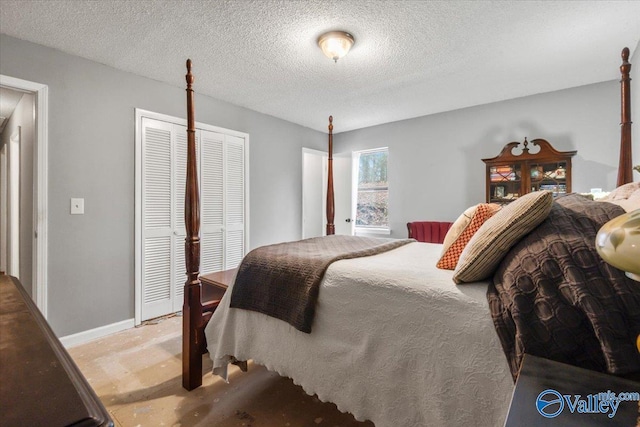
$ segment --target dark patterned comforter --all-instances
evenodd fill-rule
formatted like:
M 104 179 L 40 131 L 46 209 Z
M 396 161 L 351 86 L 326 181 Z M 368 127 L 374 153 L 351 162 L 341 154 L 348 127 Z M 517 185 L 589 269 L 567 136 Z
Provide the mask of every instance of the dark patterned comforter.
M 487 294 L 494 323 L 515 380 L 524 353 L 530 354 L 590 369 L 618 375 L 640 373 L 640 357 L 635 340 L 640 332 L 640 284 L 626 277 L 623 272 L 605 263 L 599 256 L 595 248 L 595 235 L 603 223 L 625 212 L 618 206 L 604 202 L 595 202 L 574 194 L 556 199 L 548 218 L 514 247 L 503 260 L 495 274 Z
M 260 247 L 250 252 L 241 263 L 232 292 L 230 307 L 257 311 L 287 322 L 302 332 L 310 333 L 319 292 L 320 283 L 327 268 L 333 262 L 344 259 L 375 255 L 415 241 L 411 239 L 397 240 L 349 236 L 327 236 Z

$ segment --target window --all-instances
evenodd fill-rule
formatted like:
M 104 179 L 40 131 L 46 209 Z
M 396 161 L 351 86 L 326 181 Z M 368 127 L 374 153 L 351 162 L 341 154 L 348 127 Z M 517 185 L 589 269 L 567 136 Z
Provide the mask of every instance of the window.
M 385 148 L 356 152 L 354 158 L 357 172 L 356 207 L 356 228 L 384 231 L 389 231 L 388 210 L 388 193 L 389 195 L 388 182 L 387 166 L 388 158 L 388 148 Z

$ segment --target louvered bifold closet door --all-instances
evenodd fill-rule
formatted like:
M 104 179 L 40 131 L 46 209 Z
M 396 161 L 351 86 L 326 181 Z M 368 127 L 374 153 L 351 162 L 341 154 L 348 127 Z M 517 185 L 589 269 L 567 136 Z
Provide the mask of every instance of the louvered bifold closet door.
M 142 305 L 141 309 L 142 321 L 171 312 L 172 308 L 171 269 L 173 232 L 172 213 L 172 125 L 161 121 L 143 118 L 142 123 L 142 283 Z
M 225 134 L 202 130 L 198 132 L 201 138 L 201 171 L 200 175 L 201 217 L 201 274 L 207 274 L 218 271 L 223 270 L 223 237 L 224 215 L 224 148 Z
M 185 126 L 157 119 L 142 117 L 141 124 L 141 254 L 141 298 L 141 321 L 146 320 L 182 310 L 186 277 L 184 205 L 186 188 L 187 138 Z M 207 274 L 238 266 L 244 255 L 245 245 L 245 139 L 219 132 L 197 128 L 196 133 L 196 151 L 200 197 L 200 237 L 201 245 L 200 274 Z
M 245 139 L 226 134 L 225 139 L 225 222 L 224 229 L 225 233 L 224 240 L 225 249 L 224 264 L 224 269 L 229 269 L 238 267 L 245 253 L 245 148 Z

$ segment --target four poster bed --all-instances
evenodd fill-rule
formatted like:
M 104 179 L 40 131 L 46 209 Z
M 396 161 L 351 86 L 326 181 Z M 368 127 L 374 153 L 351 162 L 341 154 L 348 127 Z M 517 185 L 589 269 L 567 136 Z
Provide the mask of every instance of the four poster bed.
M 597 275 L 571 284 L 582 295 L 594 294 L 583 282 L 613 283 L 612 305 L 602 304 L 605 311 L 617 308 L 615 300 L 621 294 L 633 312 L 624 314 L 623 326 L 629 330 L 621 344 L 613 339 L 596 313 L 575 314 L 582 301 L 572 299 L 560 285 L 560 291 L 571 303 L 548 297 L 549 289 L 526 289 L 525 295 L 536 295 L 552 305 L 563 325 L 553 325 L 555 317 L 543 314 L 532 320 L 517 291 L 524 278 L 537 277 L 543 267 L 513 273 L 513 266 L 527 266 L 522 253 L 537 244 L 526 237 L 514 243 L 496 268 L 496 276 L 480 280 L 468 279 L 464 285 L 456 286 L 461 272 L 436 269 L 442 245 L 401 240 L 367 239 L 334 236 L 334 215 L 332 161 L 332 120 L 330 116 L 327 209 L 327 237 L 259 248 L 247 254 L 239 269 L 235 282 L 221 299 L 203 303 L 199 272 L 199 204 L 195 157 L 195 130 L 191 62 L 187 60 L 188 151 L 187 188 L 185 204 L 187 280 L 184 293 L 183 324 L 183 387 L 190 390 L 202 384 L 202 355 L 208 350 L 214 363 L 214 372 L 226 379 L 228 363 L 235 363 L 245 369 L 248 358 L 289 378 L 324 401 L 331 401 L 360 420 L 369 419 L 380 425 L 497 425 L 503 422 L 523 351 L 622 376 L 640 372 L 638 352 L 627 345 L 640 333 L 640 295 L 623 273 L 594 258 Z M 593 247 L 593 224 L 619 215 L 622 209 L 612 204 L 588 201 L 570 195 L 548 204 L 543 218 L 529 229 L 536 239 L 547 239 L 542 230 L 552 234 L 560 227 L 549 219 L 554 216 L 561 224 L 579 222 L 571 217 L 573 210 L 588 209 L 597 213 L 580 212 L 589 218 L 589 230 L 575 230 L 575 234 L 589 237 L 572 243 L 583 253 Z M 622 50 L 622 130 L 618 186 L 632 182 L 629 49 Z M 578 348 L 545 341 L 525 327 L 528 323 L 539 329 L 554 327 L 550 342 L 592 327 L 596 336 L 581 336 Z M 304 282 L 303 291 L 278 288 L 286 273 Z M 268 272 L 289 264 L 296 272 L 279 271 L 276 280 Z M 304 257 L 311 258 L 320 253 L 324 259 L 318 264 L 307 266 Z M 281 300 L 303 301 L 298 307 L 284 307 Z M 581 345 L 602 350 L 581 356 Z M 572 270 L 575 265 L 559 265 L 559 269 Z M 306 268 L 307 276 L 295 275 Z M 599 289 L 595 295 L 608 293 Z

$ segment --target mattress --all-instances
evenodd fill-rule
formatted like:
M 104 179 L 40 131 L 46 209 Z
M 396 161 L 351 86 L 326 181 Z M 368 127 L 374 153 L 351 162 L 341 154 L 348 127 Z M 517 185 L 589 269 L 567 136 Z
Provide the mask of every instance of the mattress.
M 322 281 L 312 333 L 303 333 L 283 321 L 252 311 L 229 308 L 231 292 L 227 292 L 205 330 L 214 372 L 227 380 L 227 365 L 234 359 L 252 361 L 291 379 L 309 394 L 316 394 L 320 400 L 334 402 L 341 411 L 352 413 L 357 420 L 372 420 L 377 427 L 395 426 L 502 425 L 506 416 L 513 387 L 510 371 L 492 322 L 486 297 L 487 282 L 455 285 L 452 280 L 453 271 L 435 269 L 442 245 L 417 242 L 374 256 L 338 261 L 330 265 Z

